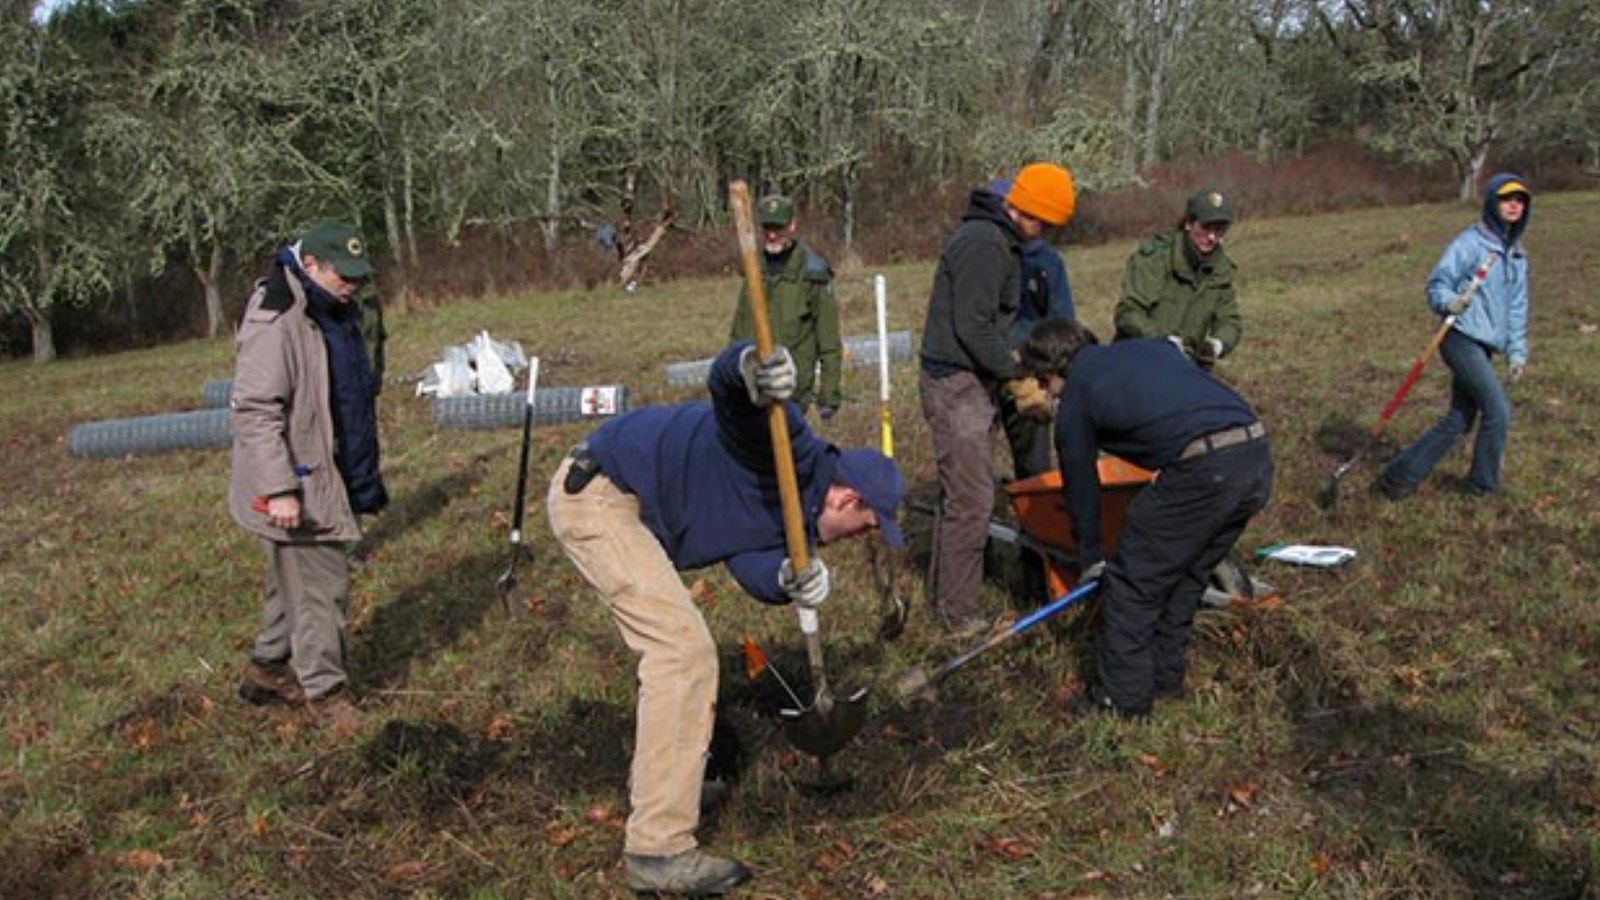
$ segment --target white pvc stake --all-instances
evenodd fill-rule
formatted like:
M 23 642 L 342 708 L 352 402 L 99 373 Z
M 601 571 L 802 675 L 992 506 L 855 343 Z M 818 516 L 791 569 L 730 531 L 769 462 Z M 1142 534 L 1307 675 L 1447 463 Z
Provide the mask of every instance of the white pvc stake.
M 894 454 L 890 398 L 891 390 L 887 320 L 887 300 L 886 279 L 884 275 L 879 274 L 874 277 L 878 338 L 880 386 L 880 444 L 884 455 L 892 458 Z

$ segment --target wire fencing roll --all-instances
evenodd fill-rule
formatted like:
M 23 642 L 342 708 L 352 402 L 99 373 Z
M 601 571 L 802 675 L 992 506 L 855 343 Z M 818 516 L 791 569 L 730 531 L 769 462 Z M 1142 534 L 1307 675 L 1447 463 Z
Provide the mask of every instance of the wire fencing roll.
M 188 450 L 226 448 L 232 443 L 228 409 L 206 409 L 195 411 L 81 423 L 72 427 L 68 435 L 68 453 L 76 458 L 104 459 L 135 455 L 148 455 Z
M 843 365 L 851 367 L 876 367 L 879 361 L 879 349 L 877 334 L 860 334 L 842 338 Z M 709 375 L 714 358 L 694 360 L 665 365 L 665 378 L 667 385 L 675 387 L 698 387 L 704 385 Z M 890 362 L 901 362 L 911 359 L 911 333 L 907 331 L 896 331 L 886 335 Z
M 633 408 L 627 388 L 621 385 L 540 388 L 535 392 L 534 423 L 540 425 L 560 424 L 620 414 Z M 521 391 L 503 394 L 434 398 L 432 410 L 436 424 L 443 427 L 482 428 L 522 427 L 527 395 Z

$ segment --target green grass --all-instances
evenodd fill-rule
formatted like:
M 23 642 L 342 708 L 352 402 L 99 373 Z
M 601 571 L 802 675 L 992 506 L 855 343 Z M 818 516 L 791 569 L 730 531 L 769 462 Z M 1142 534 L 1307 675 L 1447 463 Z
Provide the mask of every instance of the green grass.
M 1362 556 L 1339 573 L 1255 565 L 1286 599 L 1275 611 L 1203 613 L 1191 654 L 1191 693 L 1143 723 L 1074 719 L 1062 705 L 1085 661 L 1082 630 L 1059 622 L 945 682 L 935 705 L 894 704 L 891 680 L 909 665 L 935 665 L 959 649 L 941 638 L 920 591 L 929 523 L 908 515 L 914 547 L 896 565 L 915 612 L 899 642 L 877 642 L 878 600 L 862 546 L 824 548 L 838 586 L 823 615 L 834 682 L 873 686 L 874 718 L 835 765 L 856 779 L 856 790 L 829 798 L 806 791 L 812 763 L 792 753 L 738 659 L 739 637 L 753 635 L 793 681 L 804 682 L 804 654 L 792 614 L 746 601 L 721 571 L 703 572 L 706 615 L 723 648 L 722 716 L 737 773 L 733 801 L 701 830 L 707 842 L 752 864 L 760 897 L 1379 896 L 1582 897 L 1600 893 L 1600 594 L 1596 382 L 1599 194 L 1542 196 L 1529 237 L 1534 266 L 1533 363 L 1517 387 L 1505 498 L 1474 500 L 1449 489 L 1466 465 L 1459 451 L 1409 503 L 1379 505 L 1364 489 L 1371 465 L 1349 478 L 1336 517 L 1311 504 L 1337 460 L 1316 438 L 1330 420 L 1369 426 L 1430 334 L 1420 288 L 1439 250 L 1471 215 L 1464 207 L 1424 207 L 1240 223 L 1229 246 L 1242 268 L 1247 337 L 1223 370 L 1265 416 L 1279 466 L 1275 500 L 1244 537 L 1245 549 L 1277 540 L 1353 545 Z M 231 374 L 227 342 L 198 342 L 91 359 L 1 365 L 0 504 L 0 735 L 0 896 L 263 897 L 607 897 L 624 893 L 618 859 L 632 729 L 633 663 L 600 606 L 543 528 L 543 483 L 585 425 L 538 429 L 528 512 L 532 560 L 520 571 L 529 617 L 504 619 L 493 586 L 505 565 L 518 433 L 437 431 L 425 403 L 392 386 L 380 402 L 386 472 L 396 505 L 370 527 L 371 565 L 354 577 L 351 664 L 369 721 L 355 741 L 340 743 L 292 712 L 248 709 L 231 692 L 257 617 L 261 551 L 225 514 L 228 455 L 214 452 L 107 461 L 69 460 L 64 437 L 73 422 L 196 408 L 204 380 Z M 731 277 L 645 288 L 507 298 L 422 308 L 393 323 L 390 372 L 414 372 L 483 328 L 543 356 L 543 385 L 627 384 L 639 403 L 685 398 L 663 386 L 663 364 L 712 354 L 724 333 L 736 286 Z M 1129 242 L 1065 252 L 1083 318 L 1105 334 Z M 896 450 L 917 497 L 932 494 L 934 470 L 909 364 L 896 368 Z M 849 403 L 825 432 L 843 444 L 876 440 L 875 372 L 849 370 Z M 1412 439 L 1442 411 L 1448 379 L 1435 363 L 1390 426 L 1395 439 Z M 931 266 L 890 266 L 891 328 L 920 327 Z M 874 329 L 868 273 L 841 280 L 846 333 Z M 983 598 L 994 610 L 1007 601 L 1000 577 Z

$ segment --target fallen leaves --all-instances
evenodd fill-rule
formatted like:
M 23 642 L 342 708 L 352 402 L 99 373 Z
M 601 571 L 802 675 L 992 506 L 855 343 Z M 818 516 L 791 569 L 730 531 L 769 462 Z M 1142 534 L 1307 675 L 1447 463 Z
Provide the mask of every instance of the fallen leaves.
M 1014 863 L 1033 856 L 1035 852 L 1031 844 L 1024 839 L 1008 837 L 995 837 L 991 836 L 979 843 L 979 849 L 986 854 L 1009 863 Z
M 825 873 L 832 874 L 840 870 L 858 857 L 859 851 L 849 839 L 841 836 L 833 841 L 829 846 L 819 853 L 812 863 L 814 868 Z
M 1256 802 L 1256 795 L 1259 790 L 1259 785 L 1253 781 L 1244 781 L 1228 784 L 1224 789 L 1224 804 L 1218 811 L 1218 817 L 1231 815 L 1253 808 Z
M 121 868 L 146 873 L 156 871 L 165 871 L 172 868 L 173 863 L 158 852 L 140 849 L 116 855 L 112 859 L 113 864 Z
M 490 741 L 498 743 L 504 743 L 510 740 L 515 732 L 515 726 L 508 713 L 498 712 L 491 720 L 485 730 L 485 736 Z

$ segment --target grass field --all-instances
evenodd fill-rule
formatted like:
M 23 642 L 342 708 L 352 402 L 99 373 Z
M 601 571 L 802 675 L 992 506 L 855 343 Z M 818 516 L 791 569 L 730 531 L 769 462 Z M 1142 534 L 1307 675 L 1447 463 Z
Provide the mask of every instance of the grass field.
M 1529 234 L 1534 276 L 1531 366 L 1514 394 L 1506 496 L 1477 500 L 1453 488 L 1467 465 L 1459 450 L 1410 502 L 1382 505 L 1364 490 L 1373 467 L 1353 474 L 1331 519 L 1310 502 L 1338 460 L 1318 442 L 1319 431 L 1370 425 L 1431 333 L 1420 287 L 1444 243 L 1473 216 L 1467 207 L 1421 207 L 1240 223 L 1229 249 L 1243 269 L 1244 344 L 1221 368 L 1267 421 L 1279 470 L 1275 500 L 1244 537 L 1246 550 L 1277 540 L 1351 545 L 1362 555 L 1341 572 L 1252 567 L 1283 592 L 1280 608 L 1201 613 L 1187 694 L 1144 723 L 1074 719 L 1063 707 L 1083 660 L 1082 630 L 1064 621 L 950 679 L 936 704 L 897 705 L 890 684 L 904 668 L 953 656 L 921 595 L 928 522 L 905 516 L 914 546 L 895 566 L 914 607 L 907 633 L 892 644 L 874 638 L 880 602 L 863 546 L 824 548 L 837 588 L 822 615 L 833 682 L 875 687 L 872 720 L 834 767 L 856 778 L 855 790 L 826 797 L 810 790 L 812 763 L 787 748 L 763 686 L 745 679 L 738 639 L 754 636 L 792 681 L 805 682 L 804 652 L 792 613 L 745 601 L 721 570 L 690 574 L 723 652 L 719 762 L 733 774 L 732 801 L 702 828 L 702 839 L 756 869 L 746 897 L 1600 897 L 1600 454 L 1596 454 L 1600 194 L 1538 197 Z M 231 374 L 231 345 L 199 342 L 98 358 L 0 366 L 0 485 L 0 712 L 0 897 L 607 897 L 624 894 L 619 860 L 634 691 L 631 660 L 597 600 L 555 548 L 544 524 L 543 484 L 585 425 L 536 430 L 523 618 L 504 617 L 493 584 L 505 566 L 519 434 L 436 430 L 426 404 L 391 386 L 379 406 L 392 509 L 373 522 L 352 595 L 351 670 L 369 719 L 355 741 L 340 742 L 295 712 L 247 708 L 232 693 L 256 620 L 262 552 L 225 514 L 228 454 L 214 451 L 100 462 L 68 459 L 64 435 L 75 422 L 197 408 L 203 381 Z M 727 279 L 445 305 L 392 322 L 390 372 L 414 372 L 483 328 L 543 356 L 542 385 L 627 384 L 640 402 L 670 401 L 661 366 L 715 352 L 736 293 L 731 237 Z M 1065 251 L 1083 319 L 1105 334 L 1128 242 Z M 919 498 L 932 495 L 934 474 L 910 365 L 896 367 L 896 450 Z M 850 402 L 825 431 L 841 444 L 876 441 L 876 379 L 851 371 Z M 1433 364 L 1392 425 L 1392 436 L 1410 441 L 1442 411 L 1448 378 Z M 889 267 L 892 328 L 920 328 L 931 266 Z M 868 271 L 841 278 L 847 334 L 873 330 Z M 1008 600 L 1000 575 L 983 600 L 996 613 Z

